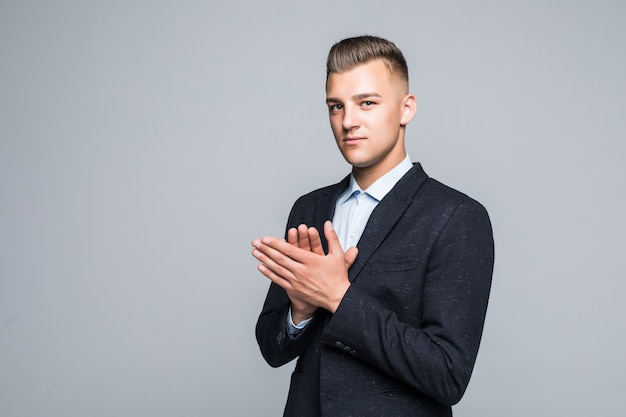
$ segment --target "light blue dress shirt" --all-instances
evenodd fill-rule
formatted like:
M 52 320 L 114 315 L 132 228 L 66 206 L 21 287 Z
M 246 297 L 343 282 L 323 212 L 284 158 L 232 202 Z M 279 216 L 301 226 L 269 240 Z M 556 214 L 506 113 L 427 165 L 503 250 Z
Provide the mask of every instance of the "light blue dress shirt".
M 344 251 L 353 246 L 358 246 L 358 242 L 364 230 L 368 220 L 375 207 L 405 174 L 413 167 L 410 157 L 407 155 L 401 163 L 373 183 L 365 190 L 361 190 L 353 175 L 350 176 L 350 183 L 347 189 L 338 196 L 332 223 Z M 292 320 L 290 308 L 287 318 L 289 332 L 292 337 L 296 337 L 299 332 L 304 329 L 311 319 L 305 320 L 295 326 Z

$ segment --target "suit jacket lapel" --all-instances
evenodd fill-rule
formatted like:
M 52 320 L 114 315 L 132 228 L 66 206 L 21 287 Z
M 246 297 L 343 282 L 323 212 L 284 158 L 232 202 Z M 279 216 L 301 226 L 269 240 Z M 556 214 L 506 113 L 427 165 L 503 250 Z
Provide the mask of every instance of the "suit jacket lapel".
M 372 213 L 368 221 L 364 231 L 358 243 L 359 252 L 356 260 L 349 271 L 349 278 L 351 282 L 355 280 L 360 272 L 374 252 L 382 243 L 397 222 L 410 205 L 414 195 L 427 178 L 426 174 L 419 163 L 416 163 L 412 169 L 406 173 L 376 207 Z

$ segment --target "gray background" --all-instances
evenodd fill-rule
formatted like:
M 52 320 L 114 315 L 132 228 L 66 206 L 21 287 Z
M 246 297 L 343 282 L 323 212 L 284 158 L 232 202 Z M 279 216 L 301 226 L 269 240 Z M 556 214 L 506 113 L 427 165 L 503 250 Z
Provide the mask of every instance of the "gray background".
M 625 316 L 626 110 L 625 3 L 620 1 L 387 1 L 251 1 L 56 1 L 0 0 L 0 416 L 277 416 L 282 411 L 292 364 L 273 370 L 262 361 L 252 332 L 269 282 L 255 271 L 249 243 L 254 236 L 282 234 L 289 208 L 300 194 L 341 179 L 349 170 L 334 146 L 324 103 L 324 61 L 329 46 L 343 37 L 368 33 L 390 38 L 404 51 L 420 107 L 408 131 L 408 151 L 432 176 L 479 199 L 489 209 L 495 229 L 497 260 L 484 338 L 471 385 L 455 412 L 459 416 L 625 416 L 626 333 Z

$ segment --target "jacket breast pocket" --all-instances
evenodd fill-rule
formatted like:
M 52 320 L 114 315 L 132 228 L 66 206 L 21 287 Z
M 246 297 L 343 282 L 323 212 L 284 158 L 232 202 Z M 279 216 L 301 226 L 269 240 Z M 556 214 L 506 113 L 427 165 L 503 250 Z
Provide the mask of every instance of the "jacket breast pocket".
M 411 271 L 417 269 L 419 265 L 419 259 L 408 259 L 405 257 L 380 257 L 380 258 L 371 260 L 369 264 L 369 271 L 374 272 L 387 272 L 391 273 L 398 272 Z

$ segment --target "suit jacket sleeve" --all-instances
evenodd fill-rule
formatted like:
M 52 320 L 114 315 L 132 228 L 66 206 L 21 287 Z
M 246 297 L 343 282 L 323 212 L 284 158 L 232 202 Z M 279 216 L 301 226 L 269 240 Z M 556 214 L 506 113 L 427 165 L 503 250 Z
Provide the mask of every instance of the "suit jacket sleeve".
M 310 343 L 319 325 L 324 319 L 326 311 L 318 310 L 309 324 L 294 338 L 290 337 L 286 323 L 290 301 L 285 290 L 272 282 L 256 325 L 256 338 L 262 354 L 267 363 L 273 367 L 279 367 L 302 355 Z M 311 205 L 307 201 L 308 196 L 303 196 L 293 205 L 287 224 L 287 229 L 296 226 L 302 222 L 295 217 L 299 207 Z
M 482 206 L 473 200 L 468 199 L 457 206 L 441 227 L 433 241 L 432 246 L 423 277 L 415 277 L 416 281 L 423 279 L 421 302 L 421 316 L 411 323 L 407 320 L 401 321 L 396 311 L 381 303 L 380 297 L 375 297 L 358 285 L 352 284 L 336 312 L 325 326 L 321 343 L 338 347 L 348 347 L 351 354 L 403 382 L 407 385 L 445 404 L 454 404 L 460 400 L 468 384 L 477 353 L 485 316 L 493 266 L 493 242 L 491 226 L 487 213 Z

